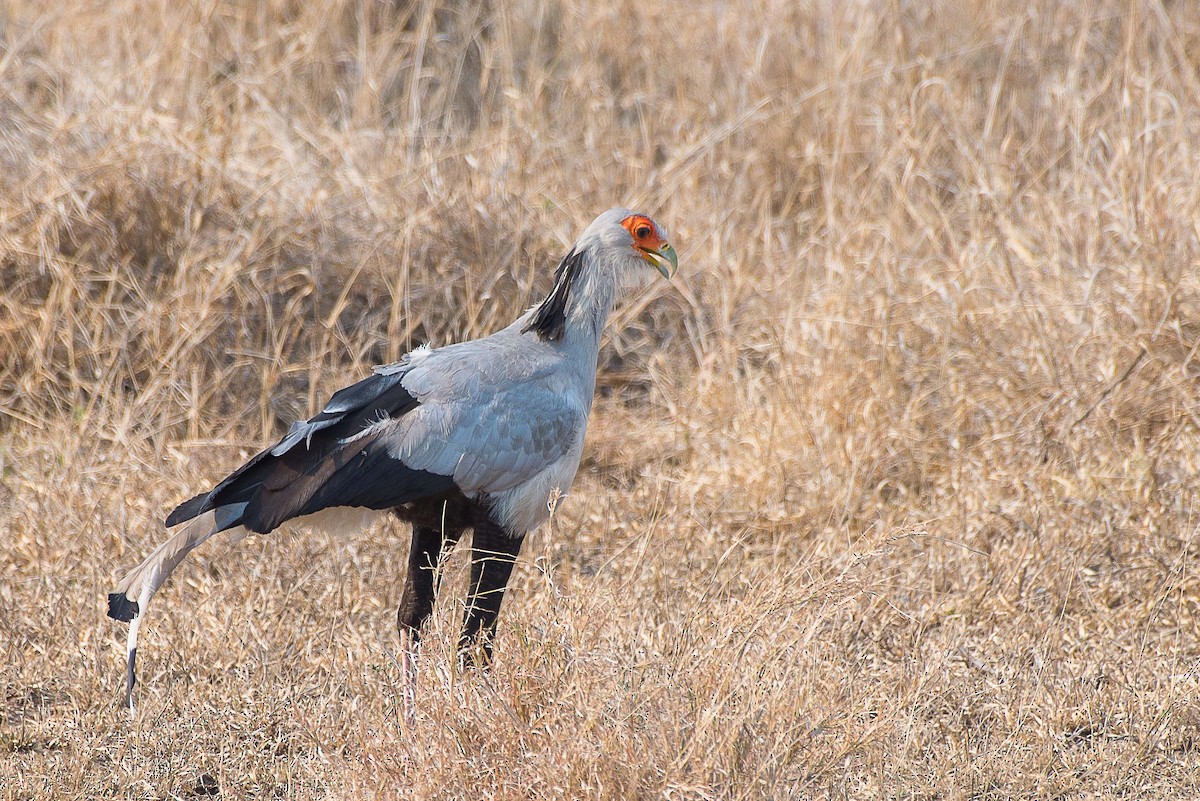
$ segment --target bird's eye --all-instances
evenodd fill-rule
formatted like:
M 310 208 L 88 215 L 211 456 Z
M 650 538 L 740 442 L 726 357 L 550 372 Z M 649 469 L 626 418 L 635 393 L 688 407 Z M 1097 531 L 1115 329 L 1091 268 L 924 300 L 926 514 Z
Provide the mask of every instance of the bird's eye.
M 639 239 L 645 239 L 652 235 L 652 230 L 649 226 L 643 225 L 636 228 L 634 232 L 636 237 Z

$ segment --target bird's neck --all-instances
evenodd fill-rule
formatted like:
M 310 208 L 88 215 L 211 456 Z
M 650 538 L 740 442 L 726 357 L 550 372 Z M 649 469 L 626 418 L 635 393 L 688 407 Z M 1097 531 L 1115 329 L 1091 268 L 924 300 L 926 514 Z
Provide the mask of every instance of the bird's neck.
M 563 345 L 598 350 L 601 336 L 615 301 L 615 289 L 611 283 L 594 280 L 594 273 L 590 273 L 579 277 L 573 286 L 567 303 L 566 318 L 562 339 Z
M 616 295 L 616 287 L 605 265 L 592 263 L 588 254 L 572 251 L 561 262 L 556 272 L 555 285 L 546 298 L 535 308 L 523 330 L 535 332 L 544 342 L 554 343 L 564 349 L 594 352 L 598 350 L 600 337 L 614 303 Z

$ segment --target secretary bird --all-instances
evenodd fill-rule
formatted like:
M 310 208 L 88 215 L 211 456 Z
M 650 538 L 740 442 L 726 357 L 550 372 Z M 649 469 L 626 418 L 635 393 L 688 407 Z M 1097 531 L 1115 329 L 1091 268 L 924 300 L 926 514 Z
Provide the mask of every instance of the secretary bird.
M 473 531 L 468 602 L 459 647 L 468 660 L 477 647 L 487 662 L 503 595 L 525 534 L 549 517 L 552 497 L 568 489 L 577 470 L 593 396 L 601 333 L 620 289 L 648 281 L 648 265 L 669 279 L 677 269 L 677 257 L 662 228 L 646 215 L 616 207 L 595 218 L 558 266 L 550 294 L 509 326 L 485 338 L 434 348 L 423 346 L 335 394 L 319 414 L 294 424 L 279 442 L 253 457 L 210 490 L 180 504 L 166 519 L 167 527 L 188 523 L 132 570 L 109 596 L 109 617 L 128 622 L 126 704 L 132 709 L 138 629 L 152 596 L 189 552 L 220 531 L 267 534 L 285 522 L 339 506 L 391 511 L 413 527 L 408 568 L 397 619 L 406 673 L 404 702 L 411 718 L 417 646 L 437 593 L 439 563 L 467 529 Z

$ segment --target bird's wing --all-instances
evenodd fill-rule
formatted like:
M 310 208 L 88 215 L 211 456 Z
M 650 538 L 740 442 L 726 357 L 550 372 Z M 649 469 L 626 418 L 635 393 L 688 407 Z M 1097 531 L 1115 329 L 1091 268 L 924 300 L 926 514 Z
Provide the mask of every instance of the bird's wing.
M 397 425 L 388 442 L 389 453 L 412 469 L 452 476 L 456 487 L 468 495 L 501 492 L 527 481 L 581 445 L 590 403 L 590 388 L 571 378 L 574 372 L 554 350 L 537 345 L 515 325 L 488 338 L 441 349 L 403 375 L 402 385 L 418 399 L 419 405 Z
M 580 444 L 587 411 L 564 394 L 555 392 L 546 382 L 536 379 L 509 386 L 482 398 L 468 397 L 458 401 L 423 404 L 401 423 L 399 433 L 389 444 L 390 454 L 412 469 L 451 475 L 456 486 L 466 494 L 503 492 L 528 480 L 555 463 Z
M 430 474 L 420 470 L 410 470 L 387 454 L 386 440 L 389 422 L 403 418 L 419 406 L 419 400 L 402 385 L 406 371 L 422 361 L 430 352 L 421 350 L 334 394 L 322 411 L 305 421 L 297 422 L 277 444 L 256 455 L 210 490 L 179 505 L 165 521 L 170 527 L 211 510 L 218 510 L 217 522 L 225 529 L 240 525 L 264 534 L 288 519 L 313 513 L 329 506 L 354 506 L 381 509 L 454 488 L 449 474 Z

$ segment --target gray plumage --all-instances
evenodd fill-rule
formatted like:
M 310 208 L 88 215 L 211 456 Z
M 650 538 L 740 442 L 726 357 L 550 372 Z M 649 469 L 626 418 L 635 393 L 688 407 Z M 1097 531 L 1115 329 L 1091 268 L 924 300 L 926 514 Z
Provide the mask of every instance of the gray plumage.
M 473 510 L 460 527 L 492 528 L 517 541 L 548 517 L 552 495 L 568 490 L 578 466 L 594 390 L 600 334 L 620 289 L 646 281 L 648 264 L 669 278 L 677 261 L 663 231 L 645 216 L 625 209 L 613 209 L 596 218 L 557 268 L 554 286 L 547 298 L 507 327 L 487 337 L 434 349 L 422 347 L 336 394 L 318 415 L 293 425 L 286 436 L 242 466 L 212 489 L 181 504 L 167 519 L 168 525 L 188 524 L 127 575 L 110 596 L 109 616 L 129 622 L 127 702 L 131 705 L 138 626 L 151 597 L 188 552 L 221 531 L 268 533 L 282 523 L 338 506 L 393 511 L 416 524 L 431 504 L 455 502 Z M 414 641 L 423 616 L 412 621 Z M 494 627 L 494 611 L 482 628 Z

